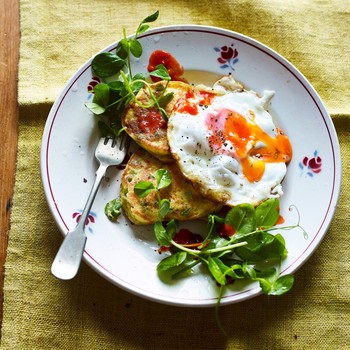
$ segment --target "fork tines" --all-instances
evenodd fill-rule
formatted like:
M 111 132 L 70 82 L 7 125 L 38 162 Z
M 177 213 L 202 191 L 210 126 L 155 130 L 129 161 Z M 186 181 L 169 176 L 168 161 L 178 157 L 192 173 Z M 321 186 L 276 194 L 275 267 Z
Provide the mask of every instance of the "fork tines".
M 130 142 L 131 141 L 128 135 L 124 132 L 123 132 L 116 138 L 114 138 L 110 136 L 106 136 L 104 139 L 104 144 L 107 145 L 110 141 L 111 143 L 111 147 L 118 147 L 119 144 L 119 150 L 126 149 L 126 150 L 129 148 Z

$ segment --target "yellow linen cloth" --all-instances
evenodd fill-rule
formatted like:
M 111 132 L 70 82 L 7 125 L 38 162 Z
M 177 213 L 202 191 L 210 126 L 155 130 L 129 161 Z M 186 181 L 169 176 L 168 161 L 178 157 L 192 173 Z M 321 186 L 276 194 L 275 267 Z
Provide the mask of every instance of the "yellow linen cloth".
M 22 0 L 20 4 L 21 14 L 21 38 L 19 80 L 19 101 L 20 107 L 18 161 L 7 258 L 5 267 L 4 308 L 1 349 L 262 349 L 345 349 L 350 343 L 350 159 L 349 58 L 349 1 L 271 0 L 199 1 L 174 0 L 170 2 L 155 0 L 136 1 L 88 0 Z M 227 332 L 226 338 L 217 328 L 213 308 L 179 308 L 147 301 L 114 286 L 83 264 L 76 279 L 67 282 L 59 281 L 50 274 L 50 266 L 62 239 L 47 207 L 40 178 L 39 156 L 42 133 L 50 108 L 69 78 L 86 60 L 111 43 L 121 38 L 124 27 L 129 34 L 134 32 L 140 20 L 159 9 L 161 15 L 154 26 L 178 24 L 200 24 L 221 27 L 242 33 L 262 42 L 286 57 L 309 79 L 323 100 L 334 122 L 340 142 L 343 164 L 342 190 L 337 210 L 332 224 L 322 243 L 312 256 L 296 273 L 296 284 L 289 293 L 280 297 L 260 297 L 220 308 L 220 319 Z

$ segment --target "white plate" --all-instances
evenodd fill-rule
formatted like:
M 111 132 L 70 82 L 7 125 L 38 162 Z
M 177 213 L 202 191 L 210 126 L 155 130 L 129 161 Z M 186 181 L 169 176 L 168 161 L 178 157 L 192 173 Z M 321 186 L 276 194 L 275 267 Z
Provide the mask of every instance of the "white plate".
M 132 61 L 133 71 L 146 73 L 149 56 L 156 48 L 170 52 L 185 68 L 185 74 L 193 70 L 214 73 L 219 76 L 231 73 L 247 87 L 261 93 L 266 89 L 276 91 L 269 109 L 276 122 L 291 139 L 294 153 L 283 184 L 285 193 L 281 200 L 281 212 L 287 224 L 295 224 L 297 219 L 296 210 L 289 210 L 290 206 L 295 205 L 300 213 L 302 225 L 308 233 L 307 239 L 299 229 L 283 232 L 289 254 L 282 266 L 282 273 L 293 273 L 306 261 L 319 245 L 325 234 L 333 217 L 339 196 L 341 177 L 341 164 L 339 146 L 334 126 L 321 100 L 311 85 L 297 69 L 274 51 L 253 39 L 234 32 L 212 27 L 190 25 L 164 27 L 150 30 L 140 37 L 144 50 L 141 59 Z M 110 168 L 107 180 L 103 182 L 94 204 L 86 230 L 88 238 L 84 258 L 85 262 L 109 281 L 130 292 L 154 301 L 181 306 L 212 306 L 217 302 L 218 289 L 213 280 L 206 274 L 198 271 L 186 279 L 174 282 L 161 280 L 156 271 L 156 265 L 163 257 L 156 252 L 158 246 L 154 238 L 152 227 L 139 227 L 131 225 L 123 215 L 117 223 L 109 222 L 104 213 L 105 202 L 118 197 L 120 172 Z M 93 81 L 90 59 L 71 78 L 51 109 L 43 134 L 41 154 L 41 174 L 48 204 L 55 220 L 63 234 L 75 226 L 93 182 L 97 164 L 93 156 L 98 137 L 95 118 L 83 104 L 93 97 L 89 90 Z M 227 288 L 221 304 L 228 304 L 248 299 L 261 293 L 258 283 L 236 283 Z M 220 54 L 228 48 L 234 49 L 237 57 L 219 62 Z M 202 82 L 208 83 L 210 75 L 202 75 Z M 115 43 L 102 51 L 114 51 Z M 197 83 L 201 81 L 201 76 L 196 74 L 197 81 L 190 81 Z

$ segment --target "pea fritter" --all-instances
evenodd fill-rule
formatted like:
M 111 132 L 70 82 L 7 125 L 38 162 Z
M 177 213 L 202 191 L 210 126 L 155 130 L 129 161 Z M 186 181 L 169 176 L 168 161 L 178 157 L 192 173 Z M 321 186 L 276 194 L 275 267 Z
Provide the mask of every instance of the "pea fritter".
M 163 163 L 144 150 L 139 148 L 131 157 L 122 175 L 120 195 L 122 206 L 124 212 L 131 222 L 138 225 L 142 225 L 153 224 L 157 219 L 159 206 L 156 193 L 152 192 L 147 196 L 143 198 L 139 198 L 134 192 L 134 186 L 141 181 L 150 181 L 156 183 L 154 176 L 155 172 L 159 169 L 167 169 L 171 174 L 172 178 L 172 182 L 170 186 L 160 190 L 160 197 L 170 199 L 171 210 L 164 220 L 169 220 L 173 219 L 183 221 L 195 219 L 207 216 L 207 215 L 220 209 L 222 205 L 205 198 L 196 191 L 189 180 L 185 179 L 175 162 L 171 163 Z
M 154 156 L 164 162 L 171 162 L 173 159 L 169 147 L 167 137 L 167 122 L 162 116 L 157 107 L 145 108 L 134 102 L 125 110 L 122 119 L 122 125 L 124 129 L 135 142 Z M 177 100 L 188 91 L 192 89 L 191 85 L 178 81 L 170 81 L 164 93 L 165 81 L 161 81 L 150 85 L 152 92 L 157 98 L 162 95 L 172 93 L 172 97 L 163 107 L 168 115 L 170 115 Z M 149 90 L 145 87 L 139 91 L 135 98 L 144 105 L 149 105 L 152 101 Z

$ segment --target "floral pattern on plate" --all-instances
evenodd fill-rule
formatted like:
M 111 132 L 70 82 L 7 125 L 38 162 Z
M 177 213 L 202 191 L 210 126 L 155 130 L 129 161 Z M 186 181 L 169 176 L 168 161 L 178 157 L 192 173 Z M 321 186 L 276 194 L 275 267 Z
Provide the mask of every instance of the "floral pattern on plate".
M 301 170 L 301 175 L 305 175 L 311 177 L 315 175 L 320 173 L 322 169 L 322 158 L 318 155 L 318 151 L 316 149 L 313 154 L 313 157 L 309 157 L 305 156 L 299 163 L 299 166 Z
M 85 228 L 91 233 L 93 233 L 93 228 L 92 230 L 91 224 L 94 224 L 96 220 L 97 215 L 93 212 L 90 212 L 86 220 L 85 224 Z M 82 210 L 78 210 L 72 214 L 72 218 L 75 219 L 76 223 L 78 223 L 81 217 L 83 211 Z
M 229 45 L 231 46 L 226 46 L 226 45 L 219 48 L 220 47 L 214 47 L 214 50 L 220 54 L 220 55 L 217 59 L 217 60 L 220 64 L 220 68 L 223 69 L 229 68 L 234 71 L 235 70 L 233 66 L 239 61 L 238 56 L 238 51 L 234 46 L 234 44 Z

